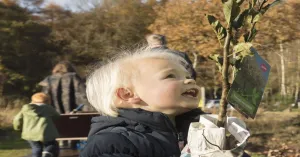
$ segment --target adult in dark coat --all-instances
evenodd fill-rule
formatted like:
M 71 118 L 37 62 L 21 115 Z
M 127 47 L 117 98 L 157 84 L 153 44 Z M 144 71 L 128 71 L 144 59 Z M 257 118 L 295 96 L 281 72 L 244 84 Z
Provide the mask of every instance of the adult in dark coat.
M 74 110 L 78 105 L 83 104 L 85 105 L 82 110 L 89 111 L 93 110 L 88 103 L 86 98 L 85 87 L 85 83 L 77 74 L 74 67 L 69 62 L 63 61 L 55 65 L 52 71 L 52 75 L 48 76 L 42 81 L 38 84 L 43 87 L 42 91 L 47 94 L 51 96 L 51 105 L 55 108 L 58 113 L 63 114 L 67 114 Z M 77 141 L 60 141 L 60 147 L 70 147 L 75 150 Z
M 64 61 L 59 63 L 54 67 L 52 71 L 52 75 L 48 76 L 42 81 L 38 84 L 43 87 L 43 92 L 51 96 L 51 105 L 56 108 L 57 111 L 62 114 L 71 112 L 74 109 L 80 104 L 84 103 L 87 107 L 87 103 L 85 91 L 85 85 L 82 79 L 77 75 L 73 66 L 68 62 Z
M 185 59 L 185 61 L 189 64 L 185 65 L 185 66 L 188 71 L 193 79 L 196 80 L 196 72 L 194 68 L 193 69 L 193 64 L 190 59 L 188 55 L 185 53 L 180 51 L 174 50 L 169 49 L 166 45 L 167 45 L 167 42 L 165 36 L 157 34 L 151 34 L 146 37 L 147 42 L 150 48 L 151 47 L 153 49 L 159 49 L 168 50 L 166 51 L 177 55 Z

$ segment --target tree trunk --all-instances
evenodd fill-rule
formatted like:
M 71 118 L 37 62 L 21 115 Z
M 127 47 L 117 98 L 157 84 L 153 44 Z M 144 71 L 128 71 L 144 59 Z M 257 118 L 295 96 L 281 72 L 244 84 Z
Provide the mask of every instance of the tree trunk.
M 224 45 L 223 52 L 223 56 L 222 75 L 222 94 L 221 98 L 219 111 L 218 118 L 217 126 L 220 127 L 224 127 L 226 121 L 227 103 L 227 97 L 229 89 L 229 76 L 228 72 L 229 66 L 229 61 L 227 56 L 229 55 L 230 47 L 230 43 L 232 36 L 232 28 L 231 24 L 229 24 L 226 30 L 227 34 Z
M 295 83 L 296 81 L 295 94 L 295 100 L 294 98 L 295 102 L 295 108 L 299 108 L 298 104 L 299 98 L 299 69 L 300 71 L 299 66 L 300 56 L 299 54 L 300 52 L 298 48 L 298 52 L 295 54 L 297 54 L 296 67 L 296 78 Z M 299 40 L 298 42 L 297 40 L 298 45 L 300 44 Z
M 198 64 L 198 54 L 194 52 L 192 53 L 194 57 L 193 66 L 193 67 L 195 70 Z
M 296 86 L 295 89 L 296 87 L 295 92 L 295 103 L 294 101 L 295 106 L 293 107 L 298 108 L 299 92 L 299 84 L 300 83 L 296 82 Z M 298 75 L 299 75 L 298 71 L 297 74 Z
M 281 70 L 281 95 L 284 99 L 286 97 L 286 93 L 285 78 L 285 70 L 284 59 L 283 46 L 281 42 L 280 44 L 280 53 L 282 54 L 280 54 Z
M 0 71 L 0 100 L 2 98 L 3 94 L 4 81 L 4 77 L 1 73 Z
M 5 78 L 3 73 L 0 71 L 0 100 L 2 98 L 4 85 L 4 78 Z M 0 55 L 0 66 L 2 64 L 2 60 Z

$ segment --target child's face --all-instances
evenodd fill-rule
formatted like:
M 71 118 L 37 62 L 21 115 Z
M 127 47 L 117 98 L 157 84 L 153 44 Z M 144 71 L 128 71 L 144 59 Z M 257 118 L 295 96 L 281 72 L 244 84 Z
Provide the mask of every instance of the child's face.
M 142 101 L 144 103 L 142 108 L 146 110 L 153 111 L 157 111 L 162 112 L 169 115 L 177 115 L 188 111 L 197 107 L 199 102 L 200 97 L 199 88 L 191 77 L 187 70 L 181 65 L 165 59 L 143 59 L 142 61 L 138 61 L 136 65 L 139 69 L 139 73 L 137 78 L 134 84 L 134 90 L 137 95 Z

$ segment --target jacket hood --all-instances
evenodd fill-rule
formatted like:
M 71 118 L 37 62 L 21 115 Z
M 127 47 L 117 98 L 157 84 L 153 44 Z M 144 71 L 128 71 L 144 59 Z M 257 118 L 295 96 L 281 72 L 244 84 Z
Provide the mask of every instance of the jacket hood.
M 158 130 L 168 132 L 177 132 L 176 128 L 174 126 L 171 121 L 165 114 L 158 112 L 151 112 L 140 109 L 119 109 L 119 116 L 117 117 L 104 116 L 100 116 L 92 118 L 91 123 L 92 121 L 90 132 L 89 131 L 89 136 L 93 135 L 100 131 L 110 127 L 117 126 L 124 126 L 122 127 L 131 126 L 136 126 L 140 124 L 141 124 L 150 128 L 154 130 Z M 199 121 L 199 115 L 204 113 L 200 109 L 196 109 L 176 117 L 176 126 L 180 127 L 184 127 L 181 123 L 186 123 L 187 121 L 184 120 Z M 187 126 L 185 125 L 184 125 L 185 128 Z M 187 128 L 188 130 L 188 125 Z
M 27 104 L 23 106 L 22 109 L 23 114 L 29 115 L 32 116 L 38 116 L 42 117 L 40 116 L 47 117 L 52 116 L 52 112 L 49 112 L 49 109 L 51 106 L 44 104 L 39 105 L 33 104 Z

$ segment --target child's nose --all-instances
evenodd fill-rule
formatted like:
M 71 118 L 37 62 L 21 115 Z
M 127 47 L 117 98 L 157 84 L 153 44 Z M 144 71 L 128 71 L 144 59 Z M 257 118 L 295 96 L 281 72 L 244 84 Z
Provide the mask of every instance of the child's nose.
M 193 79 L 185 79 L 184 82 L 184 84 L 196 84 L 196 81 Z

